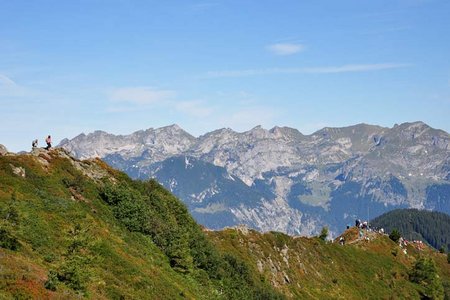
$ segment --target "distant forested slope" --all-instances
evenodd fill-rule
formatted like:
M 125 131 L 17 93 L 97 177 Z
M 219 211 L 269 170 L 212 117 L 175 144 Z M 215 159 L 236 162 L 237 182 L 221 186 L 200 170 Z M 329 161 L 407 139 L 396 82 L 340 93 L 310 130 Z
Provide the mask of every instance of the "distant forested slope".
M 413 209 L 399 209 L 384 214 L 371 221 L 372 226 L 385 228 L 387 232 L 391 232 L 395 228 L 399 230 L 403 237 L 407 239 L 419 239 L 438 249 L 442 246 L 446 247 L 446 249 L 450 249 L 450 216 L 444 213 Z

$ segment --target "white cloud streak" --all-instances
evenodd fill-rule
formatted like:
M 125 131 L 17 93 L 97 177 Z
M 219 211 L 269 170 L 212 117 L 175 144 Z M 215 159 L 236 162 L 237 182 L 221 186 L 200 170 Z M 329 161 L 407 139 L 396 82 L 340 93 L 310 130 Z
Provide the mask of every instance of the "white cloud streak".
M 288 55 L 292 55 L 300 52 L 304 50 L 305 46 L 301 44 L 285 43 L 275 43 L 277 44 L 273 44 L 266 47 L 267 50 L 276 55 L 284 56 Z
M 209 107 L 204 103 L 201 101 L 182 101 L 180 102 L 174 102 L 173 105 L 174 106 L 176 110 L 187 115 L 195 117 L 201 117 L 203 118 L 211 115 L 213 111 L 213 108 Z
M 327 74 L 340 73 L 361 72 L 365 72 L 403 68 L 409 67 L 413 64 L 389 63 L 381 63 L 379 64 L 352 64 L 340 66 L 321 67 L 299 68 L 280 68 L 258 69 L 239 70 L 221 71 L 212 71 L 207 73 L 204 77 L 209 78 L 236 77 L 242 77 L 266 75 L 293 74 Z
M 12 79 L 7 76 L 3 74 L 0 74 L 0 87 L 2 86 L 8 88 L 14 88 L 19 86 L 12 80 Z
M 0 98 L 3 97 L 12 97 L 16 98 L 25 97 L 36 96 L 40 94 L 39 92 L 26 87 L 19 84 L 6 75 L 2 74 L 0 74 Z
M 358 64 L 346 65 L 335 67 L 325 67 L 307 68 L 303 69 L 304 73 L 314 73 L 318 74 L 329 73 L 336 73 L 359 72 L 363 72 L 383 70 L 391 69 L 395 69 L 409 67 L 412 65 L 410 64 L 383 63 L 379 64 Z
M 198 3 L 193 5 L 192 8 L 193 11 L 197 11 L 198 12 L 208 10 L 212 8 L 216 7 L 220 4 L 217 2 L 201 2 L 203 3 Z
M 116 106 L 107 108 L 107 112 L 114 113 L 130 112 L 151 107 L 153 108 L 156 106 L 169 110 L 174 110 L 188 116 L 195 117 L 207 117 L 213 112 L 213 108 L 203 102 L 198 100 L 182 101 L 175 99 L 177 94 L 174 90 L 163 90 L 145 86 L 143 87 L 124 87 L 115 89 L 109 93 L 109 98 L 111 102 L 116 103 Z
M 124 88 L 120 88 L 113 90 L 110 96 L 110 100 L 117 102 L 126 102 L 135 104 L 140 105 L 155 104 L 167 102 L 170 98 L 174 97 L 176 93 L 171 90 L 162 90 L 156 89 L 149 87 L 128 87 Z

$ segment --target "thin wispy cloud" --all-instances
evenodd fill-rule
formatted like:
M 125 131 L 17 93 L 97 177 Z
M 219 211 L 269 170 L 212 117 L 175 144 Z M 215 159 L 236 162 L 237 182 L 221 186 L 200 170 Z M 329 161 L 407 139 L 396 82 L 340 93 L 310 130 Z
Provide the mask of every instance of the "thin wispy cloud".
M 192 10 L 198 12 L 207 10 L 215 7 L 219 5 L 219 3 L 217 2 L 210 1 L 208 2 L 202 2 L 195 4 L 191 6 Z
M 118 88 L 109 93 L 109 100 L 114 104 L 105 110 L 110 113 L 120 113 L 131 112 L 145 109 L 158 107 L 167 110 L 172 110 L 187 116 L 194 117 L 205 117 L 211 115 L 214 109 L 202 101 L 196 100 L 181 100 L 177 99 L 177 93 L 172 90 L 164 90 L 151 87 L 121 87 L 123 88 Z
M 175 96 L 175 92 L 171 90 L 163 90 L 157 89 L 150 87 L 127 87 L 123 88 L 119 88 L 112 91 L 110 95 L 110 99 L 115 102 L 127 102 L 135 104 L 140 105 L 156 104 L 166 102 L 171 98 Z
M 395 69 L 410 67 L 412 66 L 412 64 L 398 63 L 381 63 L 379 64 L 352 64 L 339 66 L 319 67 L 297 68 L 279 68 L 257 69 L 238 70 L 222 71 L 212 71 L 207 73 L 204 77 L 209 78 L 236 77 L 242 77 L 255 76 L 268 75 L 291 74 L 327 74 L 338 73 L 361 72 L 365 72 Z
M 42 96 L 42 93 L 36 90 L 31 89 L 18 83 L 5 74 L 0 74 L 0 98 L 2 97 L 15 98 L 35 96 Z
M 266 49 L 273 54 L 282 56 L 291 55 L 298 53 L 304 50 L 305 46 L 301 44 L 287 43 L 277 43 L 270 45 L 266 46 Z
M 326 67 L 304 68 L 303 71 L 305 73 L 314 73 L 318 74 L 323 73 L 336 73 L 359 72 L 363 72 L 383 70 L 403 68 L 412 66 L 411 64 L 393 63 L 382 63 L 380 64 L 356 64 L 346 65 L 334 67 Z
M 173 102 L 173 107 L 178 111 L 184 114 L 194 117 L 205 117 L 210 116 L 213 112 L 213 108 L 208 106 L 208 105 L 201 101 L 182 101 L 178 102 Z
M 12 79 L 7 76 L 3 74 L 0 74 L 0 87 L 13 88 L 18 87 L 17 83 L 12 80 Z

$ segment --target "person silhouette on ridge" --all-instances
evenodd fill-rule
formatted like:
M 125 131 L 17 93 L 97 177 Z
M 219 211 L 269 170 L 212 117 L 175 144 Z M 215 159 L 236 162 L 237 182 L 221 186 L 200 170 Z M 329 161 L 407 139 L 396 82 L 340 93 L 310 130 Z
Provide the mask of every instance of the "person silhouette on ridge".
M 48 146 L 44 149 L 49 150 L 51 147 L 51 141 L 52 143 L 51 137 L 49 134 L 48 136 L 45 140 L 45 141 L 47 145 Z

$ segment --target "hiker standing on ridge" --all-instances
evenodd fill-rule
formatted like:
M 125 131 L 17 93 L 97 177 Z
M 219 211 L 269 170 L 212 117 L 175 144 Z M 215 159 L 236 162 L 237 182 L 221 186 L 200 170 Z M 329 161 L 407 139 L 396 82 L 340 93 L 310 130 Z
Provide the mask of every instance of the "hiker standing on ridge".
M 46 144 L 47 142 L 47 147 L 44 149 L 49 150 L 51 147 L 51 141 L 52 143 L 51 137 L 49 134 L 48 136 L 45 140 Z
M 33 149 L 37 148 L 38 144 L 38 140 L 36 139 L 32 141 L 32 149 Z

